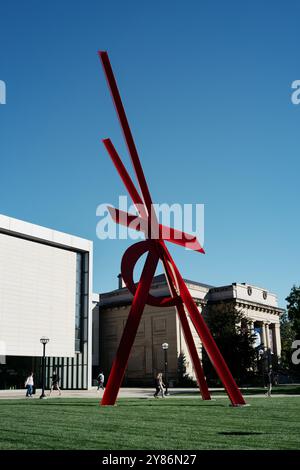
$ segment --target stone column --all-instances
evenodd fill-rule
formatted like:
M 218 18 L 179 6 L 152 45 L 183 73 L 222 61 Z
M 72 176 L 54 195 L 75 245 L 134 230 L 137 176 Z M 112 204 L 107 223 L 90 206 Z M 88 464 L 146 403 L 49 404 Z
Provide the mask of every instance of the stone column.
M 267 347 L 266 336 L 266 331 L 265 324 L 266 323 L 262 322 L 261 327 L 262 338 L 260 339 L 262 339 L 263 347 L 265 348 Z
M 281 340 L 280 329 L 280 325 L 279 323 L 275 323 L 274 328 L 274 333 L 273 337 L 275 353 L 276 353 L 279 358 L 281 355 Z
M 270 347 L 270 343 L 269 328 L 269 323 L 266 323 L 265 326 L 265 331 L 266 341 L 266 345 L 265 345 L 267 348 L 268 350 Z

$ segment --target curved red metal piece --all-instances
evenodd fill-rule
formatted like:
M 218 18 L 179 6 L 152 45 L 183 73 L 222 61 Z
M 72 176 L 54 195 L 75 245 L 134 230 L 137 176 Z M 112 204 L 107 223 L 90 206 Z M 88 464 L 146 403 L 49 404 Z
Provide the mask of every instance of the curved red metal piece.
M 130 353 L 145 305 L 148 304 L 162 307 L 175 306 L 181 323 L 195 371 L 202 398 L 206 400 L 211 399 L 200 360 L 195 345 L 184 306 L 188 311 L 192 322 L 212 363 L 224 386 L 233 405 L 238 406 L 245 405 L 245 401 L 226 364 L 178 269 L 165 244 L 165 240 L 182 245 L 190 247 L 199 252 L 204 253 L 203 249 L 195 237 L 160 225 L 153 209 L 152 200 L 143 171 L 110 63 L 107 52 L 101 50 L 99 54 L 124 135 L 142 195 L 140 195 L 115 149 L 111 141 L 107 138 L 103 142 L 113 162 L 139 213 L 139 217 L 122 212 L 112 208 L 109 209 L 115 221 L 127 225 L 134 223 L 136 229 L 143 231 L 148 239 L 142 242 L 135 244 L 126 251 L 122 260 L 122 274 L 128 288 L 134 296 L 129 314 L 101 403 L 103 405 L 113 405 L 116 400 L 124 375 Z M 159 260 L 163 263 L 170 291 L 171 296 L 165 299 L 156 298 L 150 294 L 151 283 Z M 134 267 L 139 258 L 148 251 L 148 254 L 139 283 L 135 284 L 133 278 Z M 169 229 L 168 236 L 165 231 Z
M 150 240 L 144 240 L 136 243 L 128 248 L 125 252 L 122 259 L 121 266 L 121 274 L 124 282 L 130 292 L 135 296 L 137 289 L 136 283 L 135 285 L 133 277 L 134 268 L 138 260 L 141 256 L 147 252 L 151 254 L 154 249 L 153 244 Z M 146 304 L 159 307 L 164 307 L 175 306 L 182 302 L 180 296 L 172 297 L 165 297 L 161 298 L 148 294 Z M 155 251 L 155 257 L 157 254 L 155 249 Z

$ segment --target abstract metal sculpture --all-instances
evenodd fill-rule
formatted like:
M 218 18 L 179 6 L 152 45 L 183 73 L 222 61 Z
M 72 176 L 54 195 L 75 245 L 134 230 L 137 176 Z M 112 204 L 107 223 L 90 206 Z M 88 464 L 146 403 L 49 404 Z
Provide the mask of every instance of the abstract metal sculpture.
M 163 307 L 175 306 L 178 314 L 195 372 L 199 388 L 203 399 L 210 400 L 211 398 L 198 354 L 190 328 L 185 308 L 188 312 L 191 320 L 214 367 L 225 388 L 233 406 L 245 405 L 244 399 L 227 366 L 177 267 L 166 246 L 165 241 L 171 242 L 194 249 L 201 253 L 205 252 L 195 237 L 159 224 L 152 204 L 152 200 L 124 109 L 107 52 L 101 50 L 99 54 L 120 123 L 139 185 L 140 194 L 110 140 L 105 138 L 103 142 L 138 212 L 138 216 L 126 213 L 117 209 L 109 208 L 111 215 L 115 222 L 132 227 L 133 223 L 136 229 L 144 232 L 147 240 L 136 243 L 126 250 L 121 262 L 121 273 L 126 286 L 134 296 L 128 317 L 102 400 L 100 405 L 114 405 L 125 373 L 131 349 L 135 339 L 145 304 Z M 171 296 L 167 298 L 160 298 L 153 296 L 149 293 L 159 259 L 163 264 Z M 144 253 L 148 253 L 138 286 L 134 283 L 133 276 L 134 265 Z

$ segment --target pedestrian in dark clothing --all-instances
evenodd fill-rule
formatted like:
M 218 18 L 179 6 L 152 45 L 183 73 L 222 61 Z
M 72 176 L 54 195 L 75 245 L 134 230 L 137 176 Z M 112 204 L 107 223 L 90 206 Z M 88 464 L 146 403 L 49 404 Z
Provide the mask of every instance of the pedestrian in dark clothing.
M 265 395 L 268 397 L 271 397 L 272 387 L 274 379 L 274 375 L 272 369 L 270 369 L 266 375 L 266 383 L 267 391 Z
M 49 397 L 51 394 L 53 390 L 54 392 L 54 390 L 59 392 L 59 395 L 61 395 L 61 391 L 59 385 L 59 376 L 56 369 L 53 370 L 52 381 L 50 391 Z

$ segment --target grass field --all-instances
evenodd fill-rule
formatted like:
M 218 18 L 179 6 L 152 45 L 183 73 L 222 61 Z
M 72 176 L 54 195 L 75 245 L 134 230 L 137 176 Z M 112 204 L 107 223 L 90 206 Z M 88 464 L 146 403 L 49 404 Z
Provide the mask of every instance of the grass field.
M 55 398 L 43 401 L 37 399 L 31 400 L 0 400 L 0 449 L 109 449 L 113 450 L 126 449 L 154 450 L 161 449 L 169 450 L 178 449 L 300 449 L 300 397 L 268 398 L 250 398 L 246 399 L 251 406 L 239 408 L 230 407 L 227 399 L 219 398 L 210 402 L 204 402 L 197 398 L 136 399 L 120 399 L 116 407 L 99 407 L 96 399 L 63 399 Z
M 278 395 L 282 394 L 287 395 L 300 395 L 300 385 L 277 385 L 272 387 L 272 395 Z M 250 387 L 246 388 L 240 387 L 242 394 L 246 396 L 251 395 L 258 395 L 266 393 L 266 388 L 262 387 Z M 179 391 L 175 388 L 171 390 L 172 395 L 189 396 L 195 396 L 195 397 L 199 396 L 199 392 L 191 389 L 187 388 L 183 391 L 182 389 Z M 212 396 L 224 395 L 226 393 L 224 389 L 217 390 L 213 390 Z

